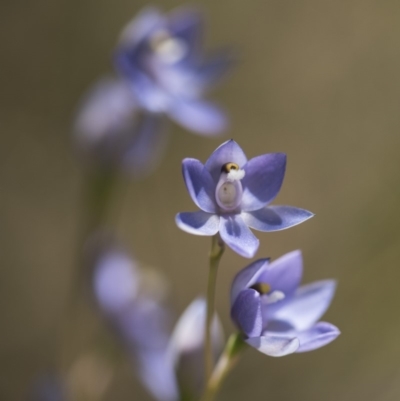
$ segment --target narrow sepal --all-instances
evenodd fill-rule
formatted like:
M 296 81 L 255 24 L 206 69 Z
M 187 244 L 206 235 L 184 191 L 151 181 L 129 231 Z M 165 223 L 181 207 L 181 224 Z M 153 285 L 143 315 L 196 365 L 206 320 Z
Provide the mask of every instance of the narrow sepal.
M 283 230 L 299 224 L 313 217 L 313 213 L 303 209 L 289 206 L 268 206 L 259 210 L 242 213 L 244 220 L 248 226 L 254 229 L 265 232 L 269 232 Z

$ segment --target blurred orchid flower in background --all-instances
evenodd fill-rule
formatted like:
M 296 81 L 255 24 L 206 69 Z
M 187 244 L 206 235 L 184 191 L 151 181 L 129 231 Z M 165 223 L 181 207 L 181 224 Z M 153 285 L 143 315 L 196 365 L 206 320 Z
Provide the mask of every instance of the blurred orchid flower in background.
M 172 401 L 178 399 L 178 389 L 172 361 L 168 353 L 168 328 L 170 320 L 170 313 L 161 303 L 162 293 L 151 290 L 151 285 L 160 285 L 153 282 L 146 289 L 142 275 L 136 263 L 124 250 L 113 245 L 101 249 L 95 260 L 93 275 L 93 288 L 95 297 L 101 311 L 121 341 L 134 365 L 140 379 L 155 399 L 162 401 Z
M 300 251 L 293 251 L 270 263 L 268 259 L 261 259 L 251 264 L 237 274 L 233 282 L 231 290 L 231 315 L 233 320 L 246 337 L 246 342 L 251 346 L 268 355 L 277 357 L 282 356 L 295 352 L 305 352 L 319 348 L 333 341 L 340 333 L 337 327 L 329 323 L 318 321 L 328 308 L 334 295 L 336 284 L 334 280 L 325 280 L 299 287 L 302 276 L 303 268 L 302 256 Z
M 270 232 L 286 229 L 301 223 L 313 216 L 310 211 L 290 206 L 267 206 L 277 196 L 282 184 L 285 172 L 286 162 L 286 155 L 282 153 L 265 154 L 248 160 L 240 146 L 234 140 L 229 140 L 217 148 L 211 155 L 204 165 L 198 160 L 188 158 L 183 160 L 182 167 L 184 180 L 189 193 L 193 201 L 202 210 L 198 212 L 179 213 L 176 217 L 176 222 L 179 228 L 192 234 L 212 236 L 219 232 L 222 239 L 229 247 L 242 256 L 250 258 L 254 256 L 259 246 L 259 241 L 248 227 L 265 232 Z
M 219 107 L 204 100 L 204 96 L 209 89 L 218 82 L 231 66 L 233 61 L 230 52 L 222 50 L 207 58 L 203 55 L 203 15 L 195 8 L 186 6 L 175 10 L 167 14 L 163 14 L 156 8 L 145 8 L 124 30 L 116 50 L 115 61 L 116 68 L 123 77 L 128 81 L 138 103 L 143 109 L 153 113 L 164 113 L 181 125 L 191 131 L 206 135 L 213 135 L 221 132 L 226 128 L 227 122 L 226 116 Z
M 151 172 L 156 168 L 165 147 L 166 137 L 166 129 L 162 116 L 140 111 L 137 102 L 127 84 L 124 80 L 113 78 L 103 78 L 89 91 L 83 100 L 75 122 L 75 140 L 78 153 L 85 165 L 90 167 L 111 168 L 119 168 L 136 178 L 141 177 Z
M 191 397 L 199 396 L 204 384 L 204 339 L 206 315 L 206 300 L 203 298 L 197 298 L 190 304 L 182 314 L 175 326 L 170 339 L 169 348 L 177 373 L 178 378 L 185 396 L 187 392 Z M 217 315 L 215 314 L 211 328 L 211 335 L 214 359 L 215 361 L 220 355 L 224 347 L 224 335 L 221 323 Z
M 219 107 L 202 99 L 207 91 L 221 79 L 231 66 L 233 60 L 229 51 L 222 50 L 209 58 L 204 57 L 202 48 L 203 36 L 203 16 L 199 11 L 187 6 L 164 15 L 155 8 L 148 8 L 141 12 L 124 30 L 116 50 L 115 63 L 119 78 L 103 78 L 86 94 L 78 111 L 75 123 L 75 139 L 77 150 L 86 165 L 104 168 L 120 168 L 137 179 L 153 171 L 161 158 L 167 141 L 166 114 L 190 131 L 206 135 L 214 135 L 222 132 L 227 127 L 227 118 Z
M 154 271 L 148 276 L 148 269 L 142 271 L 129 255 L 122 249 L 112 246 L 101 251 L 95 259 L 93 274 L 93 290 L 96 301 L 103 315 L 117 334 L 133 362 L 141 381 L 156 399 L 162 401 L 178 400 L 180 391 L 196 394 L 200 391 L 204 378 L 203 359 L 204 331 L 206 304 L 204 299 L 197 299 L 189 305 L 178 321 L 172 333 L 169 328 L 171 319 L 170 312 L 163 303 L 165 295 L 165 283 Z M 212 338 L 216 357 L 221 353 L 224 341 L 220 321 L 215 316 Z

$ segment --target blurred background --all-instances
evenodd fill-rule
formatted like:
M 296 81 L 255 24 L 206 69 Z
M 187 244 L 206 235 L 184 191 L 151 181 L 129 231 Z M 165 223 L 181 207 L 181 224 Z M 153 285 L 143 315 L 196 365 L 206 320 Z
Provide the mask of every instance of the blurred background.
M 336 341 L 319 351 L 274 359 L 250 349 L 225 384 L 218 399 L 234 401 L 264 397 L 277 401 L 290 400 L 392 401 L 400 399 L 399 292 L 400 116 L 400 2 L 391 0 L 349 0 L 345 2 L 312 0 L 279 0 L 220 1 L 200 0 L 208 19 L 207 47 L 230 44 L 239 49 L 240 61 L 228 79 L 211 96 L 228 110 L 232 123 L 228 134 L 218 139 L 204 139 L 173 125 L 168 151 L 159 169 L 145 181 L 129 183 L 119 216 L 118 233 L 139 261 L 158 268 L 170 282 L 170 302 L 178 316 L 192 299 L 205 291 L 210 239 L 188 235 L 175 227 L 174 216 L 178 211 L 196 210 L 181 179 L 181 159 L 192 156 L 204 161 L 221 142 L 234 137 L 250 157 L 269 152 L 285 152 L 288 156 L 286 179 L 275 203 L 307 208 L 317 214 L 312 220 L 289 230 L 272 234 L 259 234 L 261 244 L 257 257 L 276 257 L 293 249 L 302 248 L 305 262 L 305 282 L 336 277 L 339 283 L 336 297 L 324 319 L 337 325 L 343 333 Z M 50 367 L 53 359 L 55 329 L 60 323 L 71 286 L 76 247 L 82 172 L 72 150 L 71 127 L 80 97 L 100 76 L 112 71 L 111 54 L 121 29 L 147 2 L 128 0 L 63 0 L 24 2 L 1 0 L 0 9 L 1 74 L 0 79 L 0 244 L 0 322 L 0 400 L 26 400 L 33 378 Z M 217 306 L 227 333 L 233 330 L 229 317 L 228 292 L 233 275 L 248 262 L 228 249 L 222 259 L 218 285 Z M 126 364 L 115 375 L 104 400 L 150 400 Z M 166 12 L 181 2 L 163 0 L 161 5 Z

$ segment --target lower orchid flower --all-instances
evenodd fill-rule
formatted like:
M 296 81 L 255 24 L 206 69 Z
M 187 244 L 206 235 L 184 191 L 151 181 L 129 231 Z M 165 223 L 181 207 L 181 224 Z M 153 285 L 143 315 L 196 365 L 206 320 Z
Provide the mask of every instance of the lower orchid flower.
M 234 280 L 231 290 L 231 315 L 233 320 L 244 335 L 246 343 L 265 354 L 276 357 L 283 356 L 291 353 L 310 351 L 321 347 L 333 341 L 340 333 L 339 329 L 332 324 L 318 321 L 328 308 L 334 295 L 336 284 L 334 280 L 328 280 L 320 281 L 299 287 L 303 268 L 302 256 L 300 251 L 293 251 L 270 263 L 268 259 L 259 259 L 238 273 Z

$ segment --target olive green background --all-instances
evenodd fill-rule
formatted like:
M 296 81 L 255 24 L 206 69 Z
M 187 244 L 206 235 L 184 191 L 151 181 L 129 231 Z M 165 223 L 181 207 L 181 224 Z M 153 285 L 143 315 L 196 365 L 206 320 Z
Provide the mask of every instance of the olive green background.
M 284 232 L 258 235 L 262 244 L 256 257 L 277 256 L 297 248 L 304 250 L 305 282 L 327 278 L 338 278 L 337 295 L 324 319 L 337 325 L 343 333 L 333 344 L 314 352 L 273 359 L 249 349 L 226 383 L 218 399 L 234 401 L 251 399 L 325 401 L 394 401 L 400 399 L 400 268 L 399 264 L 400 148 L 400 5 L 399 1 L 373 0 L 324 1 L 320 0 L 209 0 L 200 2 L 208 17 L 207 48 L 228 44 L 238 49 L 240 62 L 230 76 L 211 96 L 226 108 L 231 118 L 231 126 L 226 136 L 215 139 L 202 138 L 173 125 L 168 152 L 157 172 L 144 181 L 129 183 L 118 219 L 118 234 L 139 260 L 160 269 L 170 282 L 170 303 L 179 314 L 194 297 L 205 291 L 209 238 L 192 236 L 178 230 L 174 222 L 175 212 L 195 209 L 181 179 L 180 162 L 185 156 L 204 160 L 223 141 L 231 137 L 238 141 L 249 157 L 276 151 L 287 152 L 288 162 L 284 185 L 275 203 L 303 207 L 317 214 L 312 220 Z M 54 356 L 56 326 L 61 322 L 70 291 L 75 255 L 82 172 L 73 153 L 71 126 L 78 101 L 86 89 L 103 74 L 112 72 L 110 56 L 122 26 L 145 5 L 145 1 L 107 0 L 51 0 L 20 1 L 2 0 L 0 4 L 0 139 L 0 400 L 25 400 L 32 378 L 50 366 Z M 217 306 L 228 334 L 233 328 L 229 321 L 228 292 L 233 275 L 249 262 L 228 250 L 222 260 L 218 285 Z M 104 396 L 103 400 L 148 400 L 147 395 L 131 373 L 128 363 L 122 363 Z M 180 3 L 164 0 L 161 5 L 166 11 Z

